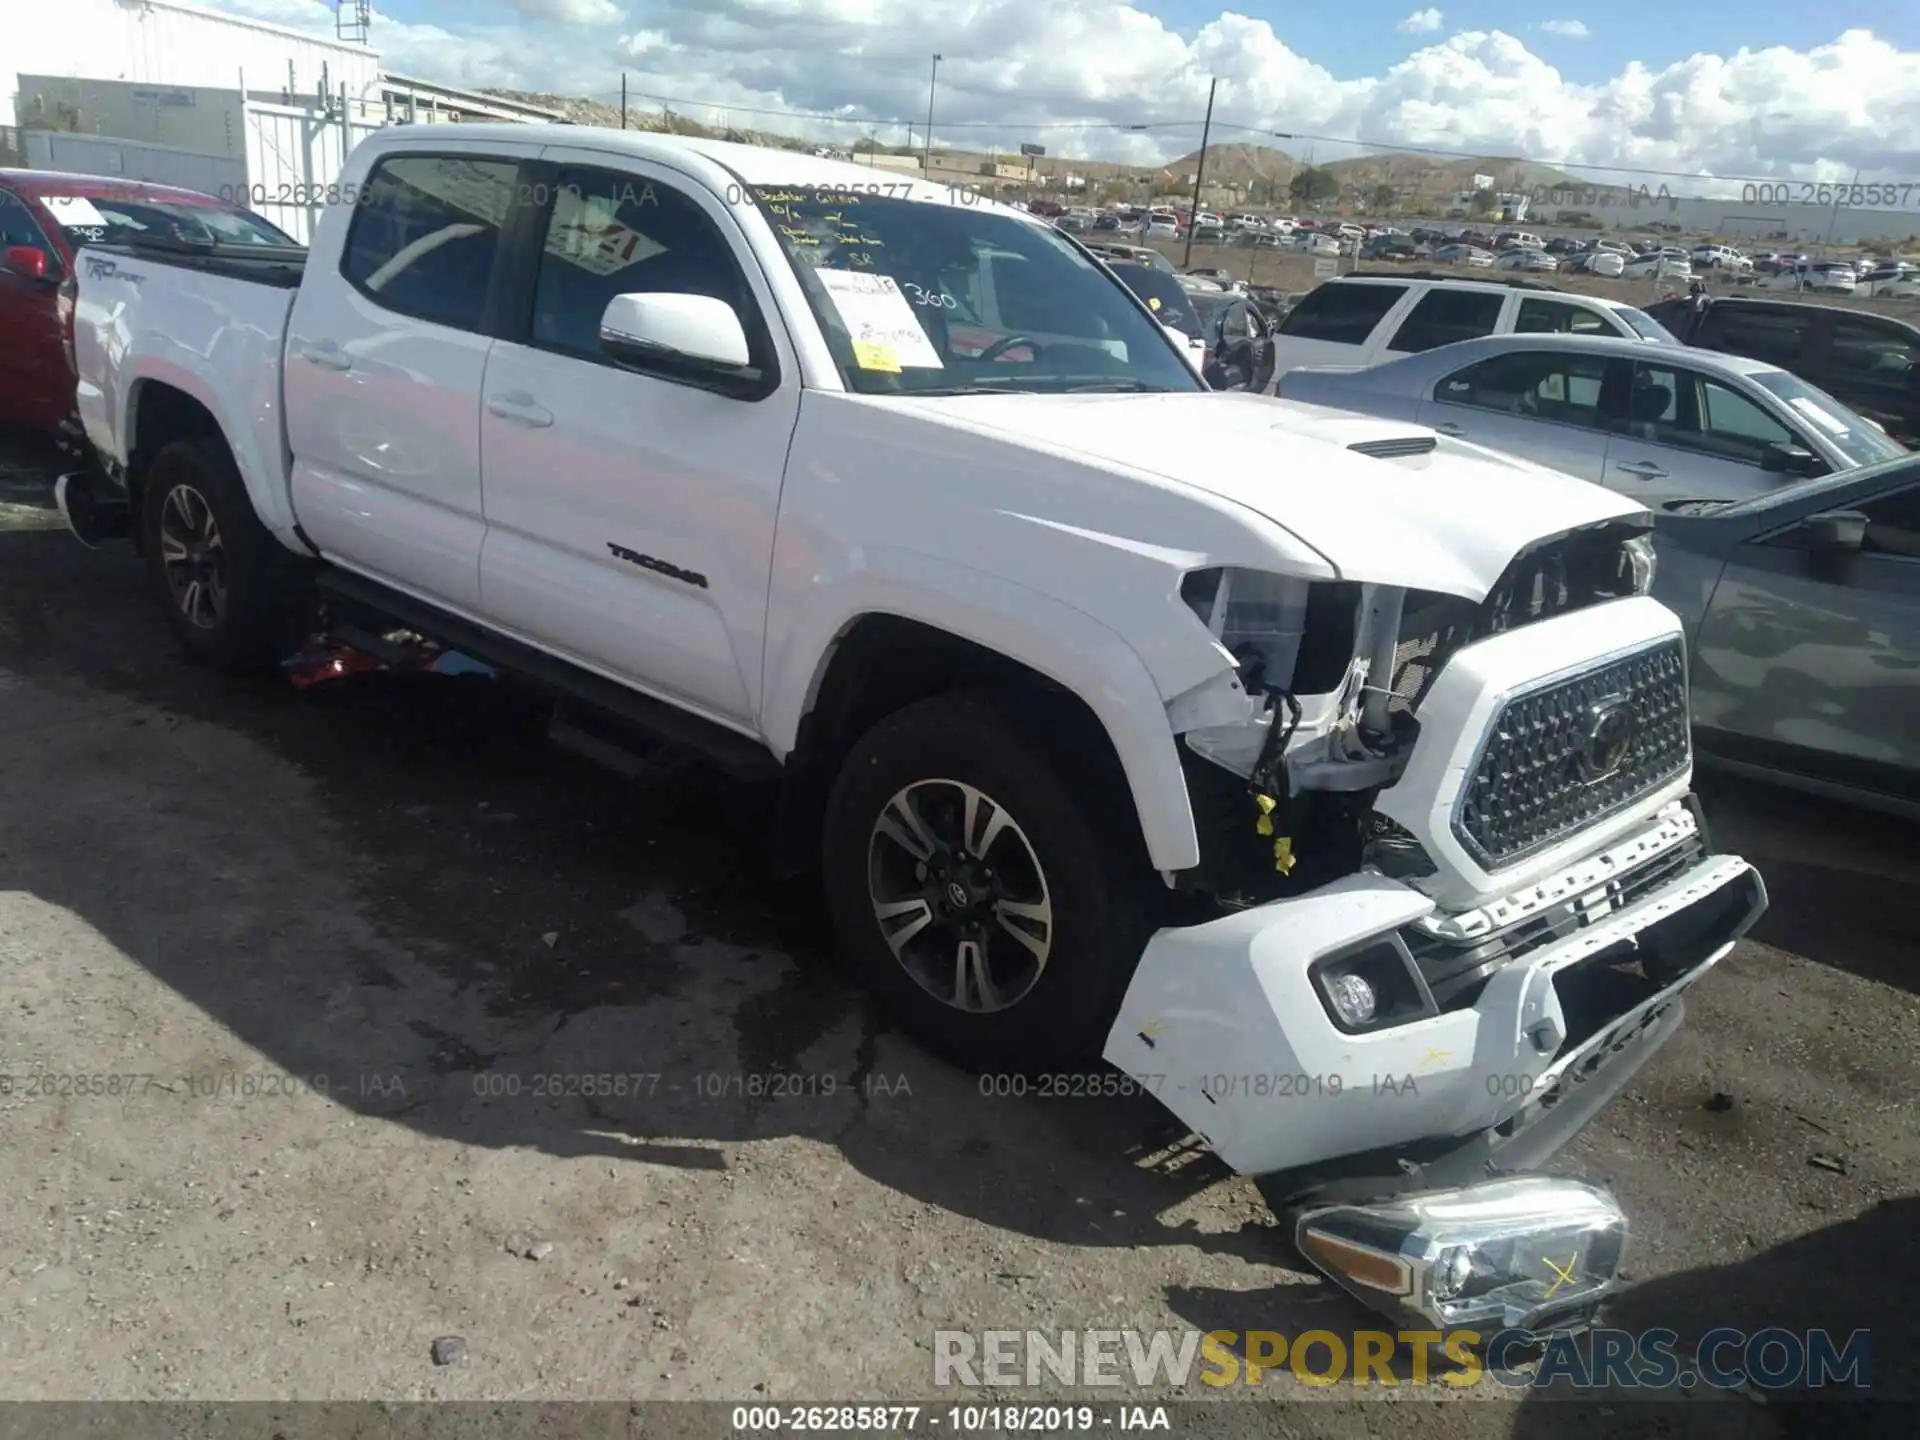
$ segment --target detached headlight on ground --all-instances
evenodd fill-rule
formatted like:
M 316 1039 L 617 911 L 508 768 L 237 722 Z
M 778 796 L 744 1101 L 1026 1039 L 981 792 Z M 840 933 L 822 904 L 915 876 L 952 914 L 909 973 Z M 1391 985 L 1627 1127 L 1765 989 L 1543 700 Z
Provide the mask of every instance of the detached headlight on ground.
M 1627 1232 L 1626 1216 L 1609 1193 L 1584 1183 L 1543 1176 L 1527 1176 L 1365 1205 L 1345 1205 L 1303 1210 L 1296 1222 L 1296 1244 L 1306 1258 L 1365 1303 L 1416 1328 L 1443 1330 L 1516 1328 L 1540 1332 L 1583 1327 L 1616 1284 Z

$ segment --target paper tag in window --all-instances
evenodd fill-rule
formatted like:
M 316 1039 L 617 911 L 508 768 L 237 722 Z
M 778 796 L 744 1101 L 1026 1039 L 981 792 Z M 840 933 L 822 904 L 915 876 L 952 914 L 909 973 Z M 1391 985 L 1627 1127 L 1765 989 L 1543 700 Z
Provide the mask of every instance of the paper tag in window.
M 1791 406 L 1801 414 L 1830 433 L 1836 435 L 1845 435 L 1850 428 L 1808 397 L 1793 397 L 1790 401 Z
M 64 229 L 76 226 L 105 227 L 108 223 L 105 218 L 86 196 L 47 196 L 42 198 L 42 203 Z
M 944 368 L 943 363 L 894 278 L 881 274 L 822 268 L 814 271 L 848 331 L 857 357 L 864 353 L 887 356 L 888 364 L 872 364 L 860 359 L 861 367 L 897 371 L 903 368 Z
M 899 359 L 889 346 L 869 341 L 857 340 L 852 343 L 857 364 L 861 369 L 899 374 L 902 368 Z

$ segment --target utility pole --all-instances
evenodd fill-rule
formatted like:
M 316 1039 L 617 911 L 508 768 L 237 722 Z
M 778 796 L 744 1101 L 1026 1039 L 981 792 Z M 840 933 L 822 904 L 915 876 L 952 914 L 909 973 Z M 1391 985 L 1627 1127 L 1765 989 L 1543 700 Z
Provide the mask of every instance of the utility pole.
M 626 72 L 622 72 L 622 82 L 620 111 L 621 121 L 620 128 L 624 130 L 628 127 L 628 78 Z
M 1191 210 L 1189 216 L 1185 248 L 1181 269 L 1190 269 L 1194 232 L 1201 209 L 1200 201 L 1215 93 L 1217 86 L 1217 76 L 1210 81 L 1209 95 L 1205 120 L 1203 124 L 1203 137 L 1196 172 Z
M 939 52 L 932 55 L 932 64 L 930 75 L 928 113 L 924 139 L 925 147 L 923 159 L 923 178 L 930 176 L 931 155 L 931 135 L 934 116 L 935 89 L 937 81 L 937 68 L 943 57 Z

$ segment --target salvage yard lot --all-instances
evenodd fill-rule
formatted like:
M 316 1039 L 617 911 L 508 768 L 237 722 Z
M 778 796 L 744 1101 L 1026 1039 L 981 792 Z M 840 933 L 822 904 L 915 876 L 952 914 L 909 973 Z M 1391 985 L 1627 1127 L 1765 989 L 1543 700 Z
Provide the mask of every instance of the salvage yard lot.
M 0 532 L 0 1075 L 86 1078 L 43 1095 L 18 1080 L 0 1106 L 0 1394 L 10 1398 L 929 1399 L 936 1329 L 1372 1329 L 1365 1311 L 1292 1266 L 1253 1188 L 1182 1148 L 1180 1129 L 1145 1099 L 995 1097 L 900 1036 L 844 982 L 810 888 L 764 877 L 770 797 L 669 760 L 637 784 L 618 783 L 544 746 L 536 718 L 484 680 L 360 678 L 313 690 L 215 677 L 183 666 L 129 556 L 87 552 L 50 527 L 30 484 L 8 484 Z M 1876 1388 L 1914 1395 L 1916 1194 L 1920 1189 L 1920 868 L 1908 825 L 1744 785 L 1706 786 L 1719 841 L 1756 859 L 1774 892 L 1774 912 L 1697 993 L 1679 1037 L 1563 1158 L 1562 1169 L 1615 1184 L 1635 1224 L 1621 1325 L 1872 1328 Z M 1275 1415 L 1265 1433 L 1407 1435 L 1629 1433 L 1634 1411 L 1613 1407 L 1443 1405 Z M 1780 1410 L 1738 1402 L 1692 1411 L 1729 1436 L 1788 1433 Z M 1336 1397 L 1280 1372 L 1259 1393 L 1311 1401 Z M 461 1336 L 465 1358 L 436 1368 L 429 1346 Z

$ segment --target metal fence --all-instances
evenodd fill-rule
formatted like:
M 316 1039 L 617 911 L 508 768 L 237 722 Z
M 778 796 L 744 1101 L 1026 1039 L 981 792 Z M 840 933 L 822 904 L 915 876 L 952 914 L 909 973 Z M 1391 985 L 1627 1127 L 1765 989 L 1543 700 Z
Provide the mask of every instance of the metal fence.
M 336 196 L 347 156 L 359 141 L 383 127 L 369 120 L 351 118 L 349 114 L 251 100 L 246 102 L 244 118 L 247 162 L 246 195 L 233 198 L 304 243 L 310 242 L 319 211 Z

